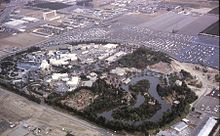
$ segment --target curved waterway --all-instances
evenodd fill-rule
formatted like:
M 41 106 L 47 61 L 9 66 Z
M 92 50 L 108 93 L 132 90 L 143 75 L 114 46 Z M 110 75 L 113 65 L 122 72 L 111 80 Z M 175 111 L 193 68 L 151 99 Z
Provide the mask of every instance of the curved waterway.
M 161 104 L 161 108 L 149 119 L 141 121 L 136 121 L 135 124 L 140 124 L 144 121 L 158 122 L 162 117 L 164 112 L 171 108 L 171 105 L 166 102 L 166 101 L 161 98 L 157 92 L 157 86 L 159 83 L 160 82 L 158 77 L 154 76 L 155 75 L 150 75 L 145 73 L 145 75 L 139 75 L 132 77 L 131 76 L 131 81 L 130 83 L 126 85 L 122 85 L 122 87 L 125 91 L 129 91 L 129 85 L 133 85 L 137 83 L 138 81 L 146 79 L 149 80 L 150 83 L 149 94 L 153 97 Z M 145 99 L 143 95 L 139 93 L 136 97 L 137 99 L 133 107 L 138 107 L 142 104 L 144 103 Z M 98 115 L 105 117 L 107 120 L 111 120 L 112 118 L 111 114 L 114 109 L 112 109 L 112 110 L 104 112 Z M 129 121 L 129 123 L 133 123 L 135 122 Z
M 31 62 L 18 62 L 17 65 L 17 67 L 23 69 L 28 70 L 32 68 L 35 69 L 39 68 L 40 64 L 38 64 Z

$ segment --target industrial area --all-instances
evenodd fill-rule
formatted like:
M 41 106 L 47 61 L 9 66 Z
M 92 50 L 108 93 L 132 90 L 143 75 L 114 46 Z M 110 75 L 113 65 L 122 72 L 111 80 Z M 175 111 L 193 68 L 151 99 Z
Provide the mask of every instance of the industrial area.
M 0 4 L 0 72 L 0 135 L 7 136 L 54 136 L 79 135 L 91 136 L 143 135 L 166 136 L 219 136 L 219 100 L 220 96 L 219 87 L 220 78 L 219 69 L 219 1 L 213 0 L 198 0 L 192 1 L 186 0 L 65 0 L 2 0 Z

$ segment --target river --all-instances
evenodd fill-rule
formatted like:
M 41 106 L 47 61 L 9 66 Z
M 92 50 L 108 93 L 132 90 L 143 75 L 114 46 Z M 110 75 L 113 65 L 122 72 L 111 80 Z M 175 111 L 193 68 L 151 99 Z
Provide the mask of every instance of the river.
M 145 74 L 143 75 L 138 75 L 131 77 L 131 81 L 130 83 L 126 85 L 122 85 L 122 87 L 125 91 L 129 91 L 129 85 L 133 85 L 137 83 L 138 81 L 146 79 L 149 80 L 150 83 L 149 94 L 153 97 L 161 104 L 161 108 L 149 119 L 141 121 L 134 122 L 136 123 L 134 124 L 139 124 L 143 122 L 144 121 L 158 122 L 162 117 L 164 112 L 171 108 L 171 105 L 169 104 L 158 95 L 157 90 L 156 88 L 160 81 L 158 77 L 155 76 L 158 75 L 150 72 L 145 72 Z M 145 99 L 143 95 L 139 93 L 136 97 L 137 99 L 133 107 L 138 107 L 142 104 L 144 103 Z M 112 111 L 115 109 L 111 109 L 113 110 L 102 112 L 104 113 L 99 114 L 99 116 L 103 116 L 104 117 L 108 120 L 111 120 L 112 118 Z M 130 120 L 129 123 L 132 123 Z

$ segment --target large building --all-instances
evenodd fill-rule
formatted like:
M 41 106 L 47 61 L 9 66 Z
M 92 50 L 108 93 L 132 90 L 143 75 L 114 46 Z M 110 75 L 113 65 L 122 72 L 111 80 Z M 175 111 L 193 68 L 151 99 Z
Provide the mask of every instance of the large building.
M 217 122 L 217 120 L 213 119 L 215 118 L 210 117 L 205 124 L 198 134 L 197 136 L 209 136 L 210 133 Z
M 54 10 L 47 12 L 43 13 L 43 19 L 48 21 L 52 21 L 58 19 L 60 19 L 60 16 L 57 15 L 56 10 Z

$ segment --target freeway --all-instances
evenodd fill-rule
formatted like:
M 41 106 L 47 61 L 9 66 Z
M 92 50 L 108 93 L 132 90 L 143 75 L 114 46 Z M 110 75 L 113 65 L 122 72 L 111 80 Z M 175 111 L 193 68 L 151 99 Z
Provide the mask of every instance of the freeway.
M 31 0 L 11 0 L 10 3 L 7 4 L 5 8 L 0 14 L 0 24 L 1 24 L 5 21 L 7 17 L 9 17 L 10 14 L 14 12 L 14 11 L 17 7 L 21 7 L 28 3 L 29 1 L 33 1 Z
M 15 7 L 13 6 L 9 7 L 6 7 L 2 12 L 0 15 L 0 24 L 2 24 L 5 20 L 8 16 L 9 18 L 9 16 L 15 9 Z

